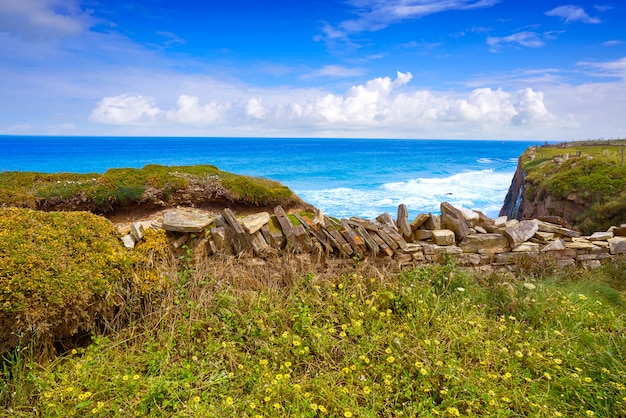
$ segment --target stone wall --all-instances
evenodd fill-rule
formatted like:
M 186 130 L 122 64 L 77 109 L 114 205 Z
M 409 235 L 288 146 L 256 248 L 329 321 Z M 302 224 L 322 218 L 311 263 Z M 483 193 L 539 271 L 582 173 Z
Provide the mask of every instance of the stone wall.
M 579 264 L 588 267 L 595 267 L 617 255 L 626 254 L 626 224 L 584 237 L 560 218 L 552 217 L 520 221 L 502 216 L 492 219 L 477 211 L 456 208 L 444 201 L 441 205 L 441 215 L 421 214 L 409 222 L 407 206 L 399 205 L 396 219 L 386 213 L 373 220 L 360 218 L 338 219 L 325 216 L 318 210 L 311 216 L 287 215 L 281 206 L 276 207 L 273 214 L 261 212 L 239 218 L 228 208 L 216 215 L 192 209 L 171 209 L 154 221 L 136 222 L 120 227 L 123 243 L 131 249 L 141 239 L 146 228 L 164 228 L 174 249 L 189 245 L 209 256 L 219 253 L 253 256 L 263 258 L 282 252 L 308 253 L 340 258 L 365 257 L 393 259 L 404 265 L 439 261 L 444 253 L 457 258 L 463 266 L 502 266 L 518 262 L 523 257 L 545 254 L 554 258 L 560 266 Z

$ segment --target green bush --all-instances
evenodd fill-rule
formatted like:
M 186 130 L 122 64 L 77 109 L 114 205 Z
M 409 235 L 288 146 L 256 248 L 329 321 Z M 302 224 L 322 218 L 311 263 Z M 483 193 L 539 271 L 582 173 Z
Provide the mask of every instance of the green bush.
M 106 315 L 108 311 L 107 295 L 115 284 L 129 274 L 129 261 L 112 225 L 108 220 L 85 212 L 42 212 L 25 209 L 0 209 L 0 353 L 15 347 L 33 342 L 40 343 L 50 349 L 52 340 L 74 335 L 78 332 L 95 330 L 98 316 Z

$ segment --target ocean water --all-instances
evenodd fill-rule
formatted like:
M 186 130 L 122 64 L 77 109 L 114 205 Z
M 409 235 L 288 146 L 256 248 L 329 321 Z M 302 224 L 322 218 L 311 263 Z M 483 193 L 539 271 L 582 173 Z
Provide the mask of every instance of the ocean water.
M 386 211 L 395 217 L 399 203 L 407 204 L 411 218 L 420 213 L 439 213 L 439 204 L 445 200 L 455 206 L 481 210 L 489 216 L 497 216 L 507 192 L 520 155 L 525 149 L 545 141 L 413 140 L 343 139 L 136 137 L 68 137 L 0 136 L 0 171 L 16 171 L 102 173 L 110 168 L 127 167 L 139 168 L 147 164 L 178 165 L 212 164 L 224 171 L 273 179 L 285 184 L 305 201 L 323 210 L 326 214 L 341 217 L 358 216 L 370 219 Z

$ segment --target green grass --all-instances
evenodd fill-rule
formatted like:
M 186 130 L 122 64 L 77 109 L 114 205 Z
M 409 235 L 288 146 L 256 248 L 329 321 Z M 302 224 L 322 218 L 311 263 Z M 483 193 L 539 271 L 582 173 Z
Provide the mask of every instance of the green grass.
M 555 147 L 541 147 L 534 151 L 534 160 L 531 156 L 532 151 L 526 151 L 522 156 L 522 166 L 526 174 L 527 187 L 524 198 L 530 201 L 539 202 L 550 196 L 565 200 L 574 200 L 581 205 L 581 212 L 572 215 L 572 223 L 585 233 L 605 230 L 612 225 L 618 225 L 625 222 L 624 215 L 626 211 L 626 165 L 621 158 L 625 145 L 615 145 L 595 144 L 591 142 L 583 144 L 574 143 L 565 148 Z M 562 157 L 565 153 L 572 156 L 558 164 L 553 161 L 553 157 Z
M 92 345 L 67 350 L 49 364 L 36 365 L 27 346 L 7 356 L 0 381 L 0 404 L 9 416 L 107 416 L 248 417 L 303 416 L 307 417 L 484 416 L 511 417 L 626 416 L 626 379 L 624 287 L 625 259 L 591 272 L 582 270 L 560 271 L 547 262 L 524 266 L 511 273 L 480 273 L 462 269 L 449 258 L 444 263 L 399 271 L 365 262 L 318 270 L 310 259 L 296 256 L 284 257 L 261 265 L 228 258 L 197 261 L 189 250 L 173 265 L 164 269 L 170 285 L 151 295 L 141 307 L 135 305 L 135 321 L 113 332 L 95 335 Z
M 214 192 L 215 196 L 203 194 L 200 199 L 204 201 L 211 198 L 220 198 L 247 205 L 271 205 L 295 203 L 297 198 L 288 188 L 273 180 L 237 175 L 222 171 L 211 165 L 181 166 L 163 166 L 151 164 L 140 169 L 128 168 L 109 169 L 103 174 L 92 173 L 88 174 L 64 173 L 51 174 L 26 172 L 0 172 L 0 205 L 34 208 L 77 205 L 82 209 L 89 210 L 108 211 L 115 207 L 123 206 L 132 203 L 155 203 L 150 200 L 157 198 L 167 201 L 175 197 L 176 193 L 188 190 L 192 186 Z

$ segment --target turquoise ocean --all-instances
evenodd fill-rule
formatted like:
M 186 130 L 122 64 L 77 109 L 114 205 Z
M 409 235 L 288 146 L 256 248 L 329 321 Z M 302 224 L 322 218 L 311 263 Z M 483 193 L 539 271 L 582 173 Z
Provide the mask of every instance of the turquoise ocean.
M 386 211 L 395 217 L 399 203 L 407 204 L 411 218 L 420 213 L 438 213 L 440 203 L 446 201 L 455 206 L 480 210 L 493 217 L 498 215 L 516 168 L 519 155 L 530 146 L 542 145 L 545 141 L 428 140 L 276 138 L 117 137 L 0 136 L 0 171 L 14 171 L 102 173 L 111 168 L 130 167 L 139 168 L 147 164 L 178 165 L 211 164 L 224 171 L 276 180 L 287 186 L 304 200 L 331 215 L 339 217 L 358 216 L 370 219 Z

